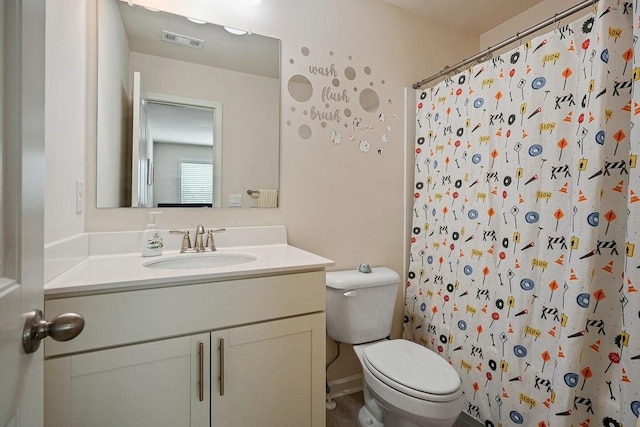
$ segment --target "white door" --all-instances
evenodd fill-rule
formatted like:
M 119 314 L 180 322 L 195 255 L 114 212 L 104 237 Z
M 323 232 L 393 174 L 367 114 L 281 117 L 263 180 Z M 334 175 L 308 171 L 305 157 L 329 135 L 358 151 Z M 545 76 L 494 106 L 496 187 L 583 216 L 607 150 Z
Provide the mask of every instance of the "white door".
M 152 201 L 149 195 L 149 191 L 151 183 L 150 177 L 152 173 L 148 155 L 149 140 L 148 125 L 148 115 L 146 105 L 147 101 L 147 97 L 140 72 L 134 72 L 133 89 L 133 113 L 132 138 L 133 142 L 132 149 L 132 207 L 152 207 Z
M 0 216 L 0 247 L 2 255 L 0 261 L 0 309 L 0 406 L 0 426 L 39 427 L 43 426 L 43 349 L 31 354 L 25 354 L 21 340 L 26 314 L 30 310 L 43 307 L 44 196 L 43 192 L 44 162 L 44 56 L 45 0 L 0 0 L 0 30 L 4 31 L 1 41 L 0 72 L 2 109 L 0 113 L 0 144 L 3 156 Z

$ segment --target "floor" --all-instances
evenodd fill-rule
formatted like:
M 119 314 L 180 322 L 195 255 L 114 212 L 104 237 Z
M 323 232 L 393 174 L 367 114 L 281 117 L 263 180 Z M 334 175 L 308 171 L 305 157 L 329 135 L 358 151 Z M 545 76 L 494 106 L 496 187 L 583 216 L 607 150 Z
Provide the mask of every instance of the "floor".
M 352 394 L 333 400 L 336 404 L 336 409 L 332 411 L 327 410 L 326 427 L 358 427 L 358 412 L 363 404 L 363 397 L 362 392 L 358 393 Z M 456 427 L 483 427 L 484 425 L 472 419 L 463 413 L 453 426 Z

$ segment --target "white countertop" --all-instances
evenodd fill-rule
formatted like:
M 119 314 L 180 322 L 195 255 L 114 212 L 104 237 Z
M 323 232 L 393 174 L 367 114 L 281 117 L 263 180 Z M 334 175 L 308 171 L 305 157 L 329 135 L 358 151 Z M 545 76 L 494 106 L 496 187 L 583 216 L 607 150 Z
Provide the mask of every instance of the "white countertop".
M 188 284 L 256 276 L 322 269 L 334 265 L 333 261 L 286 244 L 271 244 L 267 245 L 219 248 L 218 253 L 249 254 L 258 258 L 254 261 L 223 267 L 186 269 L 156 269 L 146 267 L 142 264 L 176 256 L 198 256 L 191 253 L 180 254 L 176 251 L 165 251 L 163 255 L 155 257 L 143 257 L 138 253 L 133 253 L 89 256 L 68 270 L 59 275 L 45 284 L 45 298 L 55 298 L 64 296 L 77 295 Z

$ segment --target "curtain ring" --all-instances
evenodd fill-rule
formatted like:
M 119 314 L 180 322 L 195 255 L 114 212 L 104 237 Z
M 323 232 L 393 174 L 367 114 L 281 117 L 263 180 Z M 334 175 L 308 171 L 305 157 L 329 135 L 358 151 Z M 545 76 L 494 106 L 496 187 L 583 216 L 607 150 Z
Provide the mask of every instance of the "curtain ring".
M 446 79 L 450 78 L 451 74 L 452 71 L 450 66 L 449 65 L 445 65 L 443 68 L 442 73 L 443 71 L 443 76 Z
M 560 26 L 560 20 L 558 18 L 559 14 L 557 12 L 554 16 L 555 30 L 558 30 Z
M 449 79 L 451 79 L 455 74 L 457 70 L 457 69 L 450 67 L 448 67 L 446 77 Z

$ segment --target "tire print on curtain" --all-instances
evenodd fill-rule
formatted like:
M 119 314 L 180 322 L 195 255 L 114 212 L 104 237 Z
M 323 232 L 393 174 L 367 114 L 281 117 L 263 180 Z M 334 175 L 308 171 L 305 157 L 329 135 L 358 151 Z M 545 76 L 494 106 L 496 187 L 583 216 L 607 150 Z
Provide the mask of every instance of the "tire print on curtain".
M 640 407 L 640 175 L 636 164 L 640 127 L 629 125 L 640 117 L 640 97 L 632 98 L 632 78 L 640 72 L 633 64 L 634 26 L 632 3 L 602 0 L 590 15 L 450 78 L 436 86 L 417 93 L 414 209 L 410 268 L 406 292 L 404 337 L 422 343 L 449 360 L 464 381 L 464 411 L 488 425 L 563 426 L 634 426 Z

